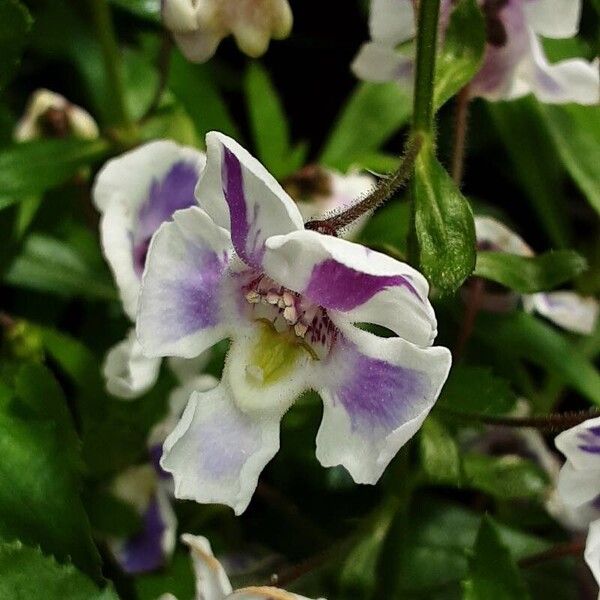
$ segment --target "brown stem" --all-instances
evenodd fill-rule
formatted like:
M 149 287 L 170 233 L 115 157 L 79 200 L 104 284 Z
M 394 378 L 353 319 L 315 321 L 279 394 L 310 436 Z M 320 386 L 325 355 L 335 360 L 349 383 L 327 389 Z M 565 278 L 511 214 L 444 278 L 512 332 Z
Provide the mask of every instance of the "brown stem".
M 470 98 L 470 86 L 466 85 L 461 90 L 457 96 L 456 100 L 455 115 L 455 122 L 453 143 L 452 166 L 451 172 L 454 182 L 459 186 L 462 179 L 464 164 L 465 149 L 468 125 L 468 117 Z
M 469 283 L 467 292 L 468 296 L 464 315 L 454 350 L 454 360 L 458 361 L 463 354 L 465 349 L 474 329 L 477 315 L 482 305 L 485 289 L 485 280 L 479 277 L 472 277 Z
M 518 561 L 518 565 L 523 568 L 530 568 L 549 561 L 569 556 L 581 556 L 585 548 L 585 540 L 576 540 L 555 545 L 547 550 L 531 555 L 524 557 Z
M 369 195 L 347 209 L 328 218 L 310 221 L 305 224 L 306 228 L 327 234 L 334 235 L 341 229 L 349 225 L 364 214 L 377 208 L 387 200 L 402 186 L 412 173 L 414 163 L 423 144 L 423 135 L 415 134 L 407 142 L 403 159 L 397 170 L 389 177 L 382 180 Z

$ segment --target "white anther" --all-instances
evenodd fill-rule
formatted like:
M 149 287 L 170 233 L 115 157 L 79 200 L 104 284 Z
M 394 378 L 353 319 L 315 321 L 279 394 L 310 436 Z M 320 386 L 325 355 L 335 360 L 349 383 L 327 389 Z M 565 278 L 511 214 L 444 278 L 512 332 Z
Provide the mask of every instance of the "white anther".
M 285 304 L 285 306 L 290 306 L 294 305 L 294 296 L 287 290 L 283 292 L 283 300 Z
M 254 290 L 249 290 L 245 295 L 246 300 L 250 303 L 259 303 L 261 298 L 259 293 Z
M 278 307 L 282 309 L 285 309 L 286 307 L 286 305 L 283 299 L 283 298 L 280 297 L 277 303 Z
M 297 311 L 295 307 L 293 306 L 287 306 L 283 312 L 283 316 L 288 322 L 292 324 L 296 322 L 298 318 Z
M 268 291 L 266 299 L 269 304 L 274 304 L 272 305 L 278 304 L 279 298 L 279 296 L 276 292 L 272 291 Z
M 297 322 L 294 326 L 294 330 L 297 336 L 303 338 L 306 333 L 308 329 L 308 326 L 303 323 L 299 322 Z

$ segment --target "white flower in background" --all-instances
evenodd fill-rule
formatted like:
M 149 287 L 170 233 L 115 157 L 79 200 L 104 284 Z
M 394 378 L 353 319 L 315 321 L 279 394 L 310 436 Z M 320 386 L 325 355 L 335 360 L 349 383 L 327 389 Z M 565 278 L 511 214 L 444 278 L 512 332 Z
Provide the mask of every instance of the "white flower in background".
M 572 332 L 582 334 L 590 334 L 594 331 L 598 317 L 599 309 L 598 301 L 591 297 L 583 297 L 574 292 L 561 290 L 552 292 L 541 292 L 522 296 L 523 305 L 527 312 L 536 312 L 561 327 Z M 534 256 L 533 250 L 515 233 L 498 221 L 490 217 L 475 216 L 475 222 L 477 242 L 480 249 L 499 251 L 524 256 Z
M 409 266 L 380 253 L 342 239 L 307 230 L 296 204 L 259 162 L 233 140 L 214 131 L 207 135 L 208 160 L 196 190 L 199 205 L 176 213 L 172 222 L 164 224 L 153 238 L 144 275 L 137 322 L 138 338 L 146 355 L 194 357 L 225 337 L 232 340 L 220 385 L 210 392 L 193 394 L 179 424 L 166 441 L 161 466 L 174 475 L 176 497 L 228 504 L 239 514 L 245 510 L 256 487 L 259 474 L 279 449 L 279 422 L 302 391 L 316 389 L 324 401 L 324 416 L 317 438 L 317 457 L 324 466 L 344 465 L 358 483 L 375 483 L 402 445 L 416 433 L 435 402 L 450 368 L 450 352 L 445 348 L 431 346 L 438 330 L 425 278 Z M 387 328 L 394 337 L 381 338 L 353 324 L 369 323 Z
M 581 0 L 479 0 L 485 18 L 487 39 L 484 60 L 481 68 L 471 83 L 471 94 L 493 101 L 514 99 L 532 93 L 543 103 L 563 103 L 574 102 L 587 105 L 596 104 L 600 99 L 599 60 L 591 62 L 581 59 L 568 59 L 551 65 L 546 57 L 539 36 L 554 38 L 571 38 L 577 34 L 581 11 Z M 414 0 L 372 0 L 370 18 L 371 41 L 363 45 L 351 66 L 359 78 L 370 81 L 396 81 L 411 85 L 414 61 L 414 49 L 406 44 L 415 37 Z M 452 9 L 452 0 L 442 0 L 440 22 L 442 37 Z
M 270 39 L 284 39 L 290 34 L 293 20 L 291 9 L 287 0 L 162 0 L 162 16 L 165 26 L 172 31 L 176 41 L 182 52 L 189 60 L 196 62 L 204 62 L 213 56 L 221 40 L 229 35 L 233 35 L 240 50 L 253 58 L 266 53 Z
M 558 492 L 563 502 L 580 513 L 581 520 L 590 523 L 585 553 L 585 558 L 597 581 L 600 585 L 600 417 L 588 420 L 558 435 L 555 440 L 556 447 L 565 455 L 566 461 L 561 470 L 558 482 Z
M 93 199 L 96 207 L 102 213 L 100 226 L 102 247 L 116 282 L 126 315 L 133 321 L 136 313 L 141 280 L 150 241 L 154 233 L 163 222 L 170 220 L 174 212 L 195 205 L 194 189 L 205 162 L 205 155 L 195 149 L 181 146 L 169 141 L 158 141 L 149 143 L 108 162 L 98 174 L 93 191 Z M 134 398 L 151 388 L 157 379 L 161 360 L 144 357 L 132 329 L 125 339 L 108 352 L 103 369 L 108 391 L 121 398 Z
M 152 429 L 148 439 L 148 463 L 131 467 L 116 477 L 111 486 L 112 493 L 118 498 L 132 506 L 140 515 L 142 523 L 141 530 L 129 538 L 110 540 L 109 547 L 122 569 L 128 573 L 138 573 L 151 571 L 164 566 L 171 556 L 175 547 L 177 522 L 172 506 L 173 492 L 173 482 L 171 476 L 163 471 L 159 464 L 164 440 L 173 429 L 181 416 L 192 390 L 209 390 L 217 384 L 217 379 L 208 375 L 197 375 L 171 392 L 169 399 L 169 408 L 167 416 Z
M 205 537 L 183 534 L 180 539 L 189 546 L 196 580 L 196 589 L 195 600 L 311 600 L 303 596 L 289 592 L 282 589 L 269 586 L 247 587 L 234 590 L 222 565 L 214 556 L 210 543 Z M 174 596 L 170 594 L 165 594 L 158 600 L 175 600 Z
M 334 215 L 363 197 L 375 187 L 376 182 L 373 176 L 355 171 L 350 171 L 345 175 L 333 170 L 324 168 L 317 165 L 308 165 L 286 179 L 283 184 L 284 189 L 296 202 L 305 221 Z M 366 223 L 370 215 L 366 213 L 342 231 L 342 237 L 349 239 L 355 238 Z
M 17 141 L 23 142 L 46 137 L 66 137 L 71 136 L 83 139 L 96 139 L 99 135 L 98 127 L 92 116 L 82 108 L 71 103 L 63 96 L 45 89 L 39 89 L 31 96 L 23 116 L 15 128 L 14 136 Z

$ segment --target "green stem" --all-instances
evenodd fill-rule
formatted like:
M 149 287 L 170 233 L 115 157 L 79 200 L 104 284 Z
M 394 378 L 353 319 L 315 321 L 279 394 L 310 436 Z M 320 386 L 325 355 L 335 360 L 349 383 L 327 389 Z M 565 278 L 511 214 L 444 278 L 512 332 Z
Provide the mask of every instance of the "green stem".
M 107 0 L 90 0 L 94 25 L 103 56 L 104 66 L 110 97 L 114 107 L 114 115 L 115 125 L 122 126 L 127 128 L 132 125 L 125 105 L 125 90 L 123 78 L 123 69 L 120 50 L 117 40 Z
M 440 0 L 420 0 L 417 28 L 416 65 L 414 92 L 413 123 L 413 132 L 431 133 L 433 126 L 433 100 L 435 76 L 435 69 L 437 49 L 438 23 Z

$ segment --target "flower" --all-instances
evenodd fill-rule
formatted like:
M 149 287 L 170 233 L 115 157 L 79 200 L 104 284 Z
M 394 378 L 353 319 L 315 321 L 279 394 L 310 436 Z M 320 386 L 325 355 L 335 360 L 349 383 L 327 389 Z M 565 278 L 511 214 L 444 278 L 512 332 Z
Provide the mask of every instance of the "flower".
M 598 301 L 591 297 L 583 297 L 572 291 L 561 290 L 557 291 L 522 295 L 523 306 L 527 312 L 536 312 L 545 317 L 557 325 L 571 332 L 582 334 L 590 334 L 594 331 L 598 317 L 599 307 Z M 475 222 L 477 241 L 481 249 L 500 251 L 523 256 L 534 256 L 534 252 L 519 236 L 497 220 L 489 217 L 475 216 Z
M 162 444 L 181 416 L 190 393 L 194 390 L 208 390 L 216 385 L 217 380 L 209 375 L 197 375 L 171 392 L 169 399 L 169 410 L 167 416 L 152 429 L 148 439 L 148 463 L 131 467 L 116 477 L 111 486 L 112 492 L 116 497 L 133 506 L 142 519 L 142 529 L 129 538 L 110 540 L 109 547 L 123 570 L 128 573 L 138 573 L 151 571 L 164 566 L 172 554 L 175 546 L 177 525 L 176 517 L 171 505 L 173 494 L 173 485 L 172 478 L 160 468 L 159 460 L 162 449 Z
M 600 421 L 600 416 L 586 421 L 558 435 L 555 440 L 555 446 L 566 456 L 566 461 L 562 468 L 559 476 L 557 490 L 564 503 L 579 512 L 580 520 L 590 524 L 586 545 L 585 558 L 597 581 L 600 585 Z
M 169 220 L 175 211 L 195 204 L 194 188 L 205 163 L 205 155 L 195 149 L 181 146 L 169 141 L 157 141 L 149 143 L 108 162 L 99 173 L 93 189 L 93 199 L 96 207 L 102 213 L 100 226 L 103 251 L 116 281 L 125 313 L 133 321 L 135 317 L 142 273 L 145 265 L 147 250 L 153 234 L 163 222 Z M 144 357 L 132 329 L 124 340 L 116 345 L 108 352 L 103 369 L 108 391 L 121 398 L 134 398 L 148 390 L 156 382 L 161 360 Z
M 222 565 L 214 556 L 210 543 L 205 537 L 183 534 L 180 539 L 189 546 L 196 580 L 196 600 L 311 600 L 303 596 L 289 592 L 282 589 L 268 586 L 248 587 L 234 590 Z M 174 596 L 165 593 L 159 600 L 174 600 Z
M 228 504 L 240 515 L 249 503 L 260 473 L 279 448 L 279 421 L 300 394 L 310 388 L 319 392 L 324 402 L 324 416 L 317 438 L 317 457 L 324 466 L 344 465 L 358 483 L 375 483 L 400 447 L 418 430 L 435 401 L 450 369 L 450 352 L 445 348 L 431 346 L 437 332 L 435 316 L 427 297 L 429 285 L 418 271 L 385 255 L 346 240 L 304 229 L 303 219 L 296 205 L 266 169 L 234 140 L 213 131 L 207 135 L 207 164 L 195 191 L 200 205 L 174 213 L 173 222 L 162 225 L 151 244 L 144 274 L 137 321 L 138 338 L 146 355 L 193 357 L 227 336 L 232 340 L 220 385 L 207 393 L 193 393 L 181 421 L 165 442 L 161 466 L 174 475 L 177 497 Z M 354 325 L 367 323 L 385 328 L 393 337 L 380 337 Z
M 563 103 L 596 104 L 600 98 L 600 83 L 597 60 L 591 63 L 581 59 L 571 59 L 552 64 L 546 58 L 539 37 L 570 38 L 577 34 L 581 11 L 581 0 L 479 0 L 485 18 L 487 41 L 482 66 L 470 84 L 471 95 L 483 97 L 490 101 L 511 100 L 532 93 L 543 103 Z M 384 81 L 397 80 L 408 83 L 412 77 L 414 59 L 413 50 L 404 44 L 415 36 L 415 18 L 412 0 L 372 0 L 370 19 L 371 41 L 363 45 L 351 66 L 358 77 L 370 81 Z M 441 0 L 440 29 L 444 33 L 452 8 L 452 0 Z
M 13 135 L 17 141 L 23 142 L 45 137 L 64 137 L 71 136 L 83 139 L 96 139 L 99 135 L 98 127 L 92 116 L 82 108 L 71 103 L 63 96 L 45 89 L 39 89 L 31 96 L 23 116 L 17 124 Z
M 335 214 L 353 203 L 356 199 L 366 195 L 377 184 L 373 176 L 352 171 L 345 174 L 315 165 L 308 165 L 286 179 L 283 184 L 285 191 L 296 201 L 303 218 L 307 220 Z M 367 222 L 369 215 L 365 214 L 344 230 L 342 237 L 349 239 L 355 238 Z
M 176 41 L 185 57 L 194 62 L 205 62 L 213 56 L 221 40 L 232 33 L 240 50 L 253 58 L 265 53 L 268 47 L 270 38 L 283 39 L 290 34 L 293 19 L 288 0 L 162 0 L 162 16 L 165 26 L 173 32 Z

